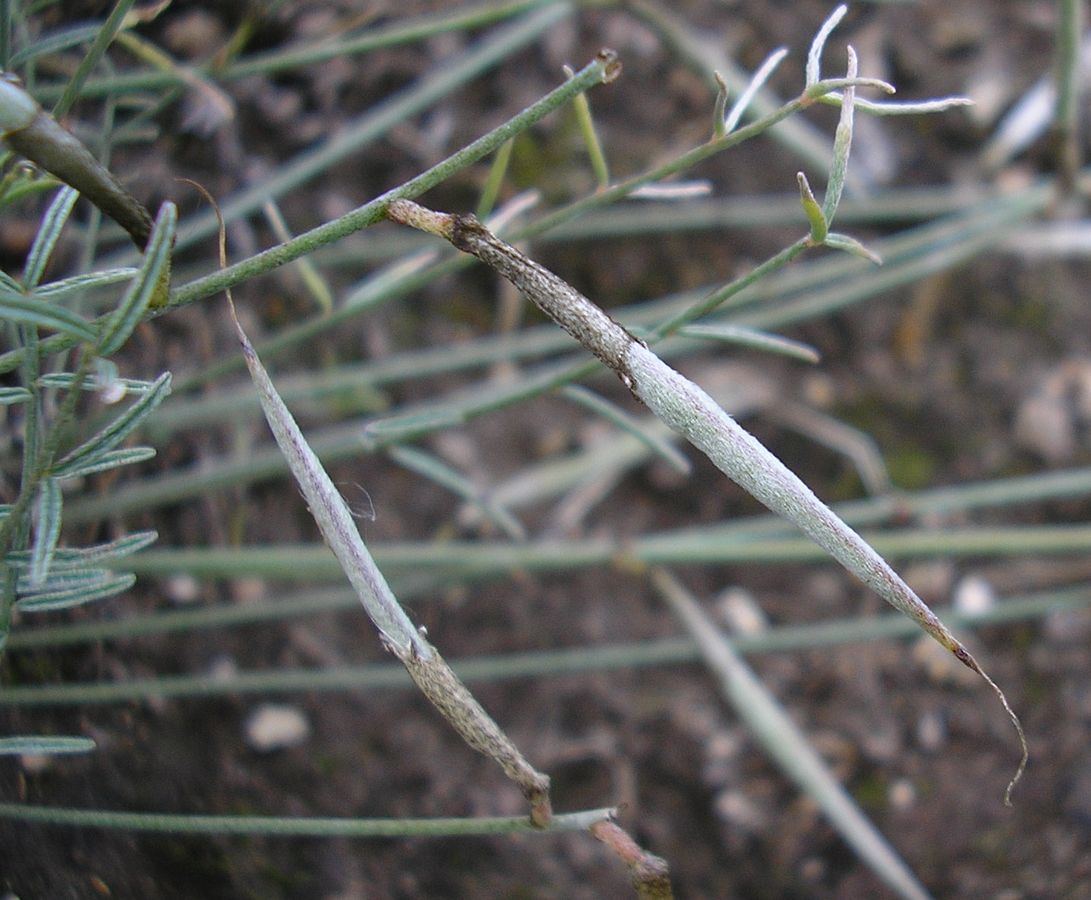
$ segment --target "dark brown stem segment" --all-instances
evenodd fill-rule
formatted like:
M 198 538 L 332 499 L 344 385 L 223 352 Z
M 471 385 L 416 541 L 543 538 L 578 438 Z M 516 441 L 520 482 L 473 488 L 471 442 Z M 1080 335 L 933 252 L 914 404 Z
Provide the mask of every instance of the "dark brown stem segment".
M 90 152 L 82 143 L 44 111 L 40 110 L 31 123 L 23 128 L 8 132 L 4 139 L 14 151 L 77 190 L 103 212 L 124 228 L 140 250 L 144 251 L 151 232 L 153 221 L 150 214 Z

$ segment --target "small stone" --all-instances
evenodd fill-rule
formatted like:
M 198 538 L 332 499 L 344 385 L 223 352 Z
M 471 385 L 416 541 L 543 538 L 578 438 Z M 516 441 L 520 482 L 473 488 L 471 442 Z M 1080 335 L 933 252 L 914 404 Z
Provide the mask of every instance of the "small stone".
M 917 792 L 911 781 L 903 777 L 893 782 L 888 789 L 888 801 L 891 807 L 898 811 L 906 811 L 915 805 L 917 798 Z
M 164 585 L 164 592 L 169 601 L 178 605 L 187 605 L 195 603 L 200 597 L 200 583 L 192 575 L 184 574 L 178 574 L 168 578 Z
M 945 718 L 940 712 L 933 710 L 923 714 L 917 722 L 916 731 L 916 741 L 921 748 L 928 752 L 938 752 L 947 741 L 947 730 Z
M 1038 393 L 1027 398 L 1019 405 L 1015 425 L 1015 439 L 1023 447 L 1032 451 L 1048 462 L 1055 464 L 1064 463 L 1074 456 L 1076 443 L 1072 420 L 1063 398 L 1045 393 Z
M 720 596 L 717 603 L 718 612 L 721 620 L 734 635 L 751 636 L 765 631 L 769 625 L 766 615 L 750 592 L 742 588 L 735 587 L 725 590 Z
M 260 752 L 266 752 L 298 746 L 308 738 L 310 733 L 310 725 L 305 715 L 296 707 L 274 704 L 264 704 L 253 712 L 246 722 L 245 728 L 247 741 L 250 747 Z
M 219 683 L 229 682 L 237 676 L 238 672 L 238 665 L 234 658 L 228 655 L 220 655 L 214 659 L 208 670 L 209 677 L 213 680 Z
M 170 21 L 164 31 L 164 42 L 175 55 L 188 59 L 200 59 L 206 57 L 221 46 L 224 40 L 223 27 L 220 19 L 209 12 L 194 9 L 186 12 Z
M 27 753 L 19 755 L 20 763 L 24 771 L 29 774 L 34 775 L 40 774 L 49 769 L 52 765 L 54 758 L 51 754 Z
M 735 790 L 724 790 L 717 795 L 714 804 L 716 815 L 727 825 L 733 829 L 746 834 L 759 834 L 768 827 L 768 816 L 742 792 Z
M 969 575 L 960 580 L 955 590 L 953 600 L 955 608 L 965 615 L 974 616 L 983 614 L 991 609 L 996 603 L 996 593 L 990 582 L 983 577 L 975 575 Z

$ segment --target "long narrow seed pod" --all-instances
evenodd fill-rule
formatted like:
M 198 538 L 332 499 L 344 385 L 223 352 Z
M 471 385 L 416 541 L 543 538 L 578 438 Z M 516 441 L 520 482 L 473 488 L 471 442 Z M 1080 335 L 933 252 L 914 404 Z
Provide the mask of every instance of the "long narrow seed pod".
M 144 251 L 154 222 L 150 214 L 90 152 L 82 143 L 39 106 L 35 100 L 23 89 L 17 77 L 4 72 L 0 77 L 0 134 L 11 149 L 77 190 L 103 212 L 124 228 L 140 250 Z
M 918 622 L 921 628 L 987 682 L 999 698 L 1017 732 L 1022 750 L 1021 761 L 1004 797 L 1010 806 L 1010 792 L 1026 766 L 1028 751 L 1022 727 L 1005 696 L 970 653 L 877 552 L 807 487 L 796 475 L 722 409 L 706 392 L 665 363 L 637 338 L 569 284 L 494 235 L 474 217 L 436 213 L 406 199 L 390 202 L 387 212 L 391 219 L 445 238 L 461 250 L 473 254 L 505 277 L 550 317 L 615 372 L 632 393 L 668 425 L 702 450 L 719 469 L 773 511 L 790 521 L 893 606 Z

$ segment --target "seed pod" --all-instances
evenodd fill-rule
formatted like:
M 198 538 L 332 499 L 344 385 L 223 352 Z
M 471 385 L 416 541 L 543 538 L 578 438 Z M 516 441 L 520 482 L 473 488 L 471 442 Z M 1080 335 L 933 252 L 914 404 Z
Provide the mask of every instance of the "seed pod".
M 0 75 L 0 131 L 5 142 L 14 151 L 74 188 L 125 229 L 139 249 L 144 250 L 152 228 L 152 219 L 149 213 L 91 153 L 82 143 L 39 106 L 35 100 L 22 88 L 20 80 L 9 72 Z

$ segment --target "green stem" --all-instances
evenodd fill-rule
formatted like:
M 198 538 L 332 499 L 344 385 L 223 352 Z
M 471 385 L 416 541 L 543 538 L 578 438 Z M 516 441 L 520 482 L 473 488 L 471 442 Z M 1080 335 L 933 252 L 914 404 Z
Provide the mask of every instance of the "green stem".
M 229 834 L 372 838 L 381 837 L 443 837 L 498 834 L 582 831 L 614 814 L 614 809 L 598 809 L 554 816 L 545 827 L 533 825 L 528 817 L 441 818 L 421 819 L 365 819 L 298 817 L 189 815 L 162 813 L 143 813 L 41 806 L 0 802 L 0 818 L 24 822 L 133 831 L 183 834 Z
M 136 0 L 118 0 L 113 10 L 99 29 L 93 42 L 53 108 L 54 118 L 62 119 L 69 111 L 79 96 L 92 70 L 97 64 L 122 26 L 126 17 Z
M 1058 192 L 1063 196 L 1069 196 L 1073 192 L 1080 165 L 1079 121 L 1080 107 L 1080 44 L 1083 33 L 1083 0 L 1061 0 L 1058 11 L 1057 58 L 1056 71 L 1057 93 L 1054 124 L 1054 134 L 1058 155 Z

